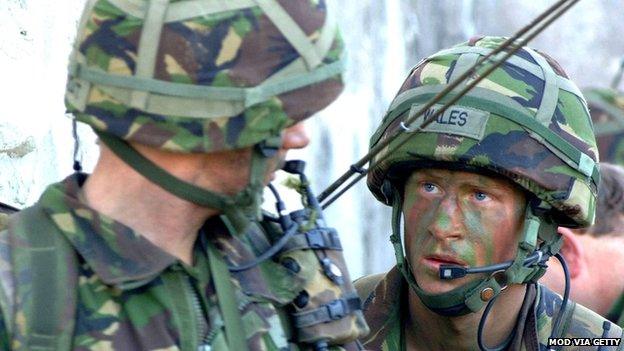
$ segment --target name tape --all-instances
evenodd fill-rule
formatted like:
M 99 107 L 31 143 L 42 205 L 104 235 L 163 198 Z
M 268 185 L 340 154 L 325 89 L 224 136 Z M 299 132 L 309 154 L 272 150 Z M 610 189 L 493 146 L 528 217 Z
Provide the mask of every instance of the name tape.
M 482 140 L 490 114 L 489 112 L 466 107 L 457 105 L 454 105 L 449 107 L 433 121 L 422 130 L 426 132 L 443 133 L 467 137 L 478 140 Z M 422 115 L 413 122 L 410 128 L 415 128 L 421 125 L 424 120 L 428 119 L 436 113 L 443 105 L 434 105 L 423 113 Z M 409 117 L 412 117 L 424 106 L 419 104 L 413 104 L 410 109 Z

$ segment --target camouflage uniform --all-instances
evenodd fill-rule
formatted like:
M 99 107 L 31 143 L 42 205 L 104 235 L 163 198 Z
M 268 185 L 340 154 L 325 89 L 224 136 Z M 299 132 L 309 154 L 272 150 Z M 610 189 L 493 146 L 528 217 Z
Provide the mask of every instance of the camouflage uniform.
M 256 222 L 267 156 L 281 145 L 281 130 L 326 107 L 342 90 L 342 43 L 323 1 L 286 1 L 88 0 L 82 19 L 70 63 L 66 105 L 78 120 L 90 125 L 113 152 L 135 170 L 175 195 L 202 206 L 220 209 L 224 215 L 207 219 L 193 248 L 193 266 L 186 265 L 125 225 L 88 207 L 81 188 L 88 175 L 78 173 L 48 187 L 36 205 L 23 211 L 10 222 L 9 229 L 0 233 L 0 345 L 3 350 L 57 349 L 90 350 L 233 350 L 238 342 L 253 350 L 307 349 L 293 322 L 293 300 L 308 287 L 316 271 L 307 268 L 297 272 L 270 258 L 246 270 L 228 272 L 226 265 L 237 267 L 253 260 L 271 246 L 275 236 L 283 235 L 274 224 Z M 172 188 L 158 182 L 168 175 L 155 176 L 136 165 L 146 160 L 128 160 L 123 156 L 136 151 L 126 141 L 180 153 L 221 151 L 253 147 L 249 185 L 236 196 L 213 193 L 176 179 Z M 336 320 L 342 326 L 317 337 L 328 341 L 332 350 L 357 346 L 353 341 L 367 329 L 361 314 Z M 234 301 L 233 308 L 241 318 L 240 340 L 233 340 L 223 296 Z M 333 298 L 341 291 L 327 285 L 311 293 L 311 305 L 317 304 L 314 293 Z M 29 264 L 36 255 L 46 255 L 54 267 Z M 34 285 L 49 281 L 50 301 Z M 219 282 L 230 285 L 233 293 L 219 296 Z M 37 318 L 50 313 L 61 322 L 56 324 L 52 317 Z M 39 249 L 38 241 L 53 243 Z M 51 333 L 40 335 L 38 327 L 43 328 Z M 227 279 L 218 279 L 225 270 Z
M 387 273 L 368 276 L 356 280 L 355 284 L 364 303 L 364 315 L 372 331 L 363 341 L 367 349 L 388 351 L 399 350 L 405 350 L 403 328 L 401 323 L 405 318 L 408 286 L 395 266 Z M 547 341 L 551 334 L 554 320 L 560 309 L 562 300 L 560 296 L 542 285 L 530 286 L 527 299 L 520 312 L 518 319 L 524 321 L 516 326 L 516 334 L 508 351 L 543 350 L 548 349 Z M 621 330 L 614 325 L 605 335 L 602 326 L 604 319 L 594 312 L 582 306 L 577 304 L 570 316 L 570 321 L 565 338 L 597 338 L 602 337 L 621 338 Z M 565 350 L 596 350 L 596 347 L 566 347 Z
M 19 210 L 15 208 L 6 204 L 0 202 L 0 230 L 3 230 L 8 224 L 9 216 L 13 213 L 17 212 Z
M 52 219 L 56 228 L 50 228 L 52 233 L 59 232 L 75 250 L 78 256 L 78 292 L 73 350 L 117 349 L 122 350 L 194 350 L 211 345 L 216 350 L 225 350 L 222 319 L 216 304 L 216 297 L 203 241 L 210 236 L 226 254 L 244 261 L 249 258 L 250 252 L 246 243 L 229 235 L 219 220 L 205 223 L 206 236 L 195 244 L 193 266 L 189 266 L 152 244 L 130 228 L 89 208 L 82 200 L 81 187 L 84 177 L 72 176 L 62 182 L 49 187 L 36 205 Z M 249 348 L 255 350 L 277 350 L 288 346 L 285 326 L 278 313 L 283 305 L 294 298 L 301 289 L 302 283 L 282 266 L 267 260 L 259 267 L 235 276 Z M 6 230 L 0 236 L 3 267 L 10 267 L 12 258 L 8 256 L 10 245 L 21 238 L 19 231 L 12 238 Z M 9 286 L 12 273 L 5 268 L 2 272 L 3 291 L 9 295 L 16 288 Z M 8 345 L 10 340 L 6 328 L 0 330 L 1 345 Z M 19 341 L 13 340 L 13 349 L 20 349 Z
M 400 339 L 404 306 L 408 286 L 428 309 L 443 316 L 459 316 L 480 311 L 510 284 L 529 284 L 523 310 L 515 326 L 522 336 L 503 347 L 514 349 L 541 349 L 552 331 L 551 322 L 553 316 L 570 317 L 570 322 L 555 330 L 555 337 L 570 327 L 564 335 L 599 337 L 603 335 L 620 338 L 623 330 L 578 305 L 571 314 L 568 308 L 561 314 L 555 313 L 562 299 L 535 283 L 545 272 L 544 258 L 557 254 L 561 245 L 561 237 L 556 231 L 558 226 L 585 227 L 593 224 L 599 175 L 598 155 L 589 114 L 582 94 L 557 63 L 549 57 L 525 46 L 425 127 L 420 126 L 425 118 L 429 118 L 463 86 L 448 94 L 437 104 L 424 111 L 424 106 L 434 96 L 463 74 L 482 57 L 500 45 L 506 39 L 498 37 L 480 37 L 439 52 L 423 60 L 411 70 L 371 140 L 371 148 L 390 139 L 390 143 L 373 157 L 368 175 L 368 187 L 378 200 L 393 207 L 393 233 L 391 238 L 396 254 L 397 266 L 385 276 L 366 277 L 356 283 L 361 297 L 365 300 L 365 315 L 371 324 L 371 333 L 364 346 L 374 349 L 401 350 Z M 504 177 L 519 186 L 527 195 L 528 202 L 523 225 L 518 237 L 516 255 L 506 269 L 493 268 L 482 278 L 475 279 L 446 293 L 432 294 L 420 288 L 413 275 L 403 251 L 401 221 L 405 182 L 414 170 L 422 168 L 439 168 L 480 173 Z M 440 271 L 441 275 L 454 280 L 452 270 Z
M 609 311 L 606 316 L 609 320 L 615 323 L 624 328 L 624 293 L 622 293 L 616 300 L 614 304 Z
M 584 90 L 584 94 L 587 99 L 588 105 L 594 126 L 599 151 L 601 158 L 601 162 L 605 162 L 624 165 L 624 93 L 610 89 L 602 89 L 594 88 Z

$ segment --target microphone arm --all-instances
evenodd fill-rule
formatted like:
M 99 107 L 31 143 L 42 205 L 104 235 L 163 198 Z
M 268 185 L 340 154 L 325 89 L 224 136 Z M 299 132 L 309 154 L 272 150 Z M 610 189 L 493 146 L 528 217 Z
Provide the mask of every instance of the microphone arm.
M 491 273 L 508 269 L 513 264 L 513 260 L 509 260 L 501 263 L 478 267 L 464 267 L 457 265 L 441 265 L 439 269 L 439 277 L 443 280 L 449 280 L 461 278 L 468 274 Z M 537 250 L 526 258 L 524 260 L 523 265 L 527 267 L 538 264 L 544 264 L 548 260 L 550 256 L 539 250 Z

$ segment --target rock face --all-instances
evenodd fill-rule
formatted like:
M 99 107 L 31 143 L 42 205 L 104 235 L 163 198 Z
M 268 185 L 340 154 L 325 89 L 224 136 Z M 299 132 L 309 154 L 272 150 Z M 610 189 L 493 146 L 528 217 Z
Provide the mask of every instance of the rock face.
M 293 155 L 308 160 L 308 172 L 318 193 L 366 153 L 370 136 L 410 67 L 428 54 L 478 34 L 511 35 L 549 5 L 552 1 L 490 0 L 415 0 L 395 1 L 328 0 L 337 12 L 349 52 L 349 65 L 345 92 L 339 100 L 307 124 L 313 141 L 309 149 Z M 59 0 L 52 2 L 28 0 L 8 0 L 0 2 L 0 54 L 2 105 L 0 109 L 0 200 L 19 207 L 34 203 L 47 184 L 62 178 L 71 172 L 73 145 L 70 119 L 64 114 L 63 99 L 67 60 L 75 28 L 84 0 Z M 615 14 L 624 13 L 624 2 L 588 0 L 581 2 L 531 44 L 555 57 L 580 86 L 608 86 L 624 53 L 624 25 Z M 327 210 L 327 222 L 339 229 L 353 277 L 386 269 L 394 263 L 394 255 L 388 242 L 390 211 L 373 200 L 362 181 Z M 81 147 L 79 154 L 87 171 L 92 168 L 98 152 L 89 128 L 79 128 Z

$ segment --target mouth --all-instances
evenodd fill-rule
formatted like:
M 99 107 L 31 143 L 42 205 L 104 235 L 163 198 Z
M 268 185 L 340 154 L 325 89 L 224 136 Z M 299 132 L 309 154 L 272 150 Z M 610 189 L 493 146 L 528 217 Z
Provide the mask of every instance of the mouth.
M 434 254 L 432 255 L 428 255 L 421 259 L 422 264 L 437 271 L 439 270 L 440 266 L 445 265 L 455 265 L 465 267 L 469 266 L 463 260 L 459 259 L 452 255 L 440 254 Z

